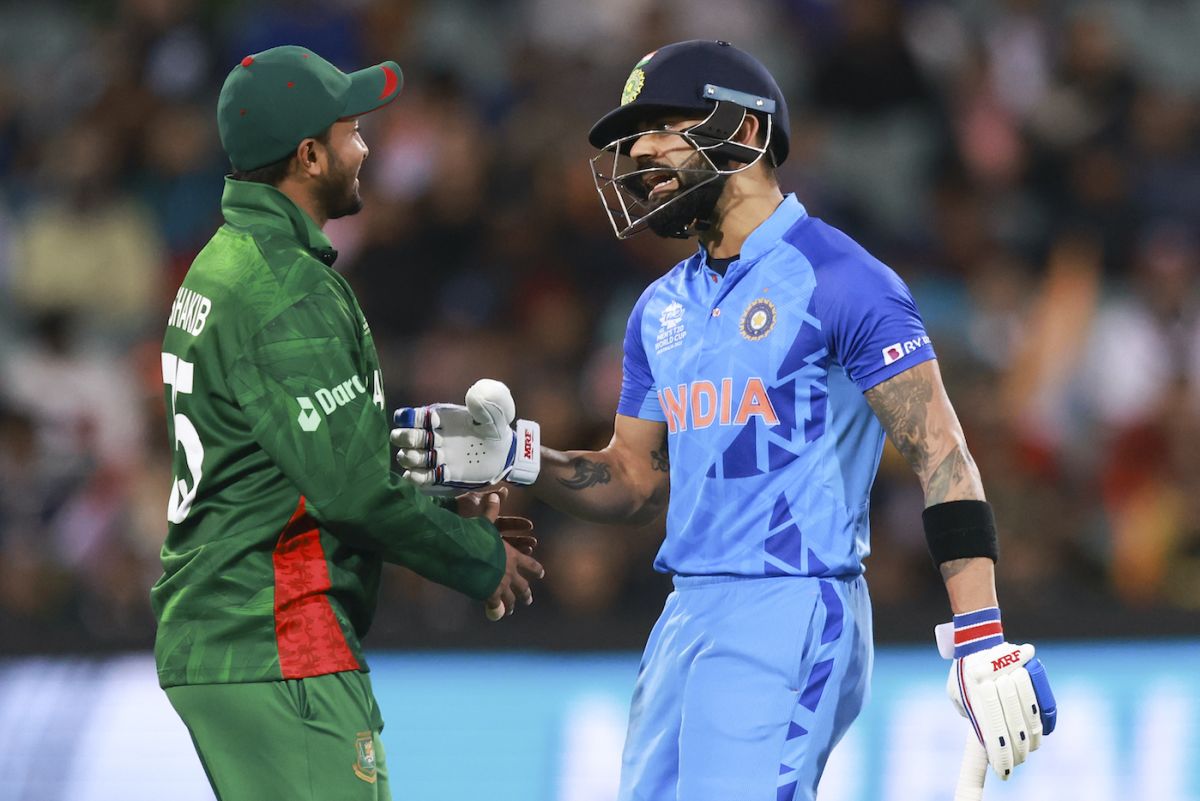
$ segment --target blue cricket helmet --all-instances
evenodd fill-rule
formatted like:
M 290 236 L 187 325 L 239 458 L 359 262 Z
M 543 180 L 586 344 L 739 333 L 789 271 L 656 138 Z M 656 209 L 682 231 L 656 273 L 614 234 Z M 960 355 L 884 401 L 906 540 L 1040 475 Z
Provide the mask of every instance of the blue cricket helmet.
M 633 69 L 624 87 L 620 106 L 604 115 L 589 131 L 589 143 L 601 150 L 619 139 L 636 133 L 639 124 L 663 114 L 694 112 L 707 115 L 726 106 L 730 113 L 713 115 L 711 135 L 727 139 L 737 131 L 726 129 L 740 121 L 743 109 L 772 116 L 771 139 L 767 149 L 776 165 L 782 164 L 788 155 L 790 126 L 786 101 L 774 78 L 762 64 L 749 54 L 724 41 L 691 40 L 668 45 L 643 57 Z M 732 145 L 726 155 L 737 158 L 737 145 Z

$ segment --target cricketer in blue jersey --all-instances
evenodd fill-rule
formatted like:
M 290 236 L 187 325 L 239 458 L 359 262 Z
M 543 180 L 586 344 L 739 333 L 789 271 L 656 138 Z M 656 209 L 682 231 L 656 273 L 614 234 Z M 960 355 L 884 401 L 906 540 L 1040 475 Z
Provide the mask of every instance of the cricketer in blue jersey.
M 827 757 L 867 700 L 872 660 L 871 608 L 862 564 L 869 553 L 869 495 L 887 434 L 912 466 L 925 489 L 924 525 L 932 556 L 941 569 L 955 619 L 941 631 L 944 655 L 954 659 L 947 690 L 1002 780 L 1052 731 L 1056 709 L 1034 648 L 1004 640 L 994 583 L 995 527 L 980 478 L 940 379 L 935 353 L 911 294 L 898 275 L 837 229 L 811 216 L 795 196 L 782 194 L 773 171 L 788 155 L 789 126 L 785 101 L 771 75 L 754 58 L 724 42 L 689 41 L 663 47 L 639 60 L 625 86 L 620 106 L 594 125 L 589 139 L 602 152 L 592 161 L 597 187 L 619 238 L 648 229 L 662 236 L 698 237 L 699 251 L 647 287 L 631 311 L 624 344 L 624 371 L 613 439 L 603 451 L 558 451 L 536 446 L 536 427 L 524 420 L 512 433 L 513 403 L 499 382 L 476 384 L 463 407 L 435 406 L 415 426 L 412 410 L 401 410 L 394 438 L 410 479 L 425 486 L 473 486 L 516 475 L 550 504 L 585 519 L 608 522 L 648 522 L 667 510 L 666 535 L 654 567 L 673 576 L 674 588 L 647 644 L 632 703 L 619 791 L 619 801 L 789 801 L 814 798 Z

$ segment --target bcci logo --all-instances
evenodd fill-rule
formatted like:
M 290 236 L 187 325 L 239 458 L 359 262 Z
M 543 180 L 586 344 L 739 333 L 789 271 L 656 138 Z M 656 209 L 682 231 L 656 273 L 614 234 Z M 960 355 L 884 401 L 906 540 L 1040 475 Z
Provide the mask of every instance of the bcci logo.
M 621 98 L 621 105 L 623 106 L 635 101 L 644 87 L 646 76 L 642 68 L 653 58 L 657 51 L 651 51 L 638 62 L 628 78 L 623 90 Z
M 359 779 L 372 784 L 376 782 L 377 776 L 377 768 L 373 745 L 373 737 L 371 732 L 359 732 L 356 737 L 356 759 L 353 769 L 355 774 Z
M 629 76 L 623 90 L 621 98 L 621 105 L 624 106 L 634 101 L 640 93 L 645 83 L 645 74 L 641 68 L 635 68 Z
M 740 328 L 741 333 L 747 340 L 757 341 L 766 337 L 774 327 L 777 317 L 776 308 L 770 301 L 764 298 L 760 298 L 750 303 L 746 309 L 741 319 Z

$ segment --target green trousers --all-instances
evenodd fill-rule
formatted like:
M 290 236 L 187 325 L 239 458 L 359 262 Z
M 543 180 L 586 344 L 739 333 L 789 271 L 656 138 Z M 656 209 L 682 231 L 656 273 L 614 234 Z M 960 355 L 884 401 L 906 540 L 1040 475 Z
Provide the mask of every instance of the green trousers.
M 351 671 L 303 679 L 268 682 L 192 685 L 166 688 L 167 696 L 187 727 L 218 801 L 390 801 L 381 734 L 383 723 L 367 674 Z

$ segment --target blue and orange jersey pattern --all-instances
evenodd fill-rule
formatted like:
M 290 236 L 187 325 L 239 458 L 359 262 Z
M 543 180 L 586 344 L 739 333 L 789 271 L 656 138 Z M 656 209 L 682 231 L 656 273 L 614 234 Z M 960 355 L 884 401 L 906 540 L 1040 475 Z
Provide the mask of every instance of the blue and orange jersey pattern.
M 624 377 L 617 413 L 667 424 L 671 485 L 666 537 L 655 562 L 656 570 L 683 575 L 847 576 L 860 574 L 869 551 L 869 495 L 886 435 L 863 396 L 866 390 L 936 355 L 910 292 L 899 276 L 834 227 L 808 215 L 791 194 L 748 238 L 724 276 L 710 269 L 703 249 L 646 288 L 631 313 L 625 338 Z

